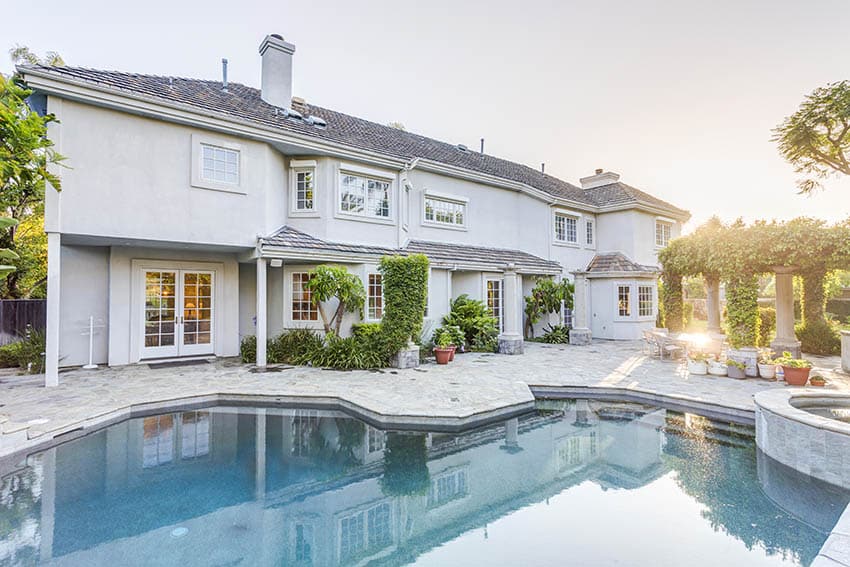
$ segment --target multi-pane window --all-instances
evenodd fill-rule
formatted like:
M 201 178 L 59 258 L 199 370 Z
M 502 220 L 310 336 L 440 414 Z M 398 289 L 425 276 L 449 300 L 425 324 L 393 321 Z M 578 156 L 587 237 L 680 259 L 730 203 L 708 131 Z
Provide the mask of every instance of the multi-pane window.
M 145 332 L 144 341 L 145 347 L 175 346 L 175 334 L 176 296 L 177 292 L 176 281 L 176 272 L 170 271 L 146 271 L 145 276 L 146 295 L 145 304 Z
M 143 468 L 150 468 L 173 462 L 175 445 L 174 418 L 172 414 L 144 418 L 143 423 Z
M 638 288 L 639 317 L 650 317 L 654 315 L 654 298 L 653 287 L 641 285 Z
M 560 242 L 577 243 L 577 220 L 575 217 L 557 213 L 555 215 L 555 239 Z
M 655 225 L 655 242 L 657 247 L 665 247 L 670 243 L 672 227 L 671 223 L 659 220 L 656 220 Z
M 299 170 L 295 172 L 295 209 L 299 211 L 309 211 L 314 210 L 315 187 L 314 182 L 315 172 L 312 168 L 307 170 Z
M 307 564 L 312 564 L 313 560 L 313 553 L 312 555 L 314 533 L 313 526 L 309 524 L 303 524 L 299 523 L 295 525 L 295 558 L 296 562 Z
M 356 558 L 366 551 L 377 551 L 386 547 L 392 543 L 392 511 L 389 503 L 382 502 L 364 511 L 360 511 L 340 519 L 339 524 L 340 562 Z
M 344 560 L 358 556 L 363 550 L 365 542 L 364 533 L 365 533 L 364 514 L 360 512 L 350 516 L 340 519 L 340 559 Z
M 586 245 L 593 245 L 594 241 L 594 227 L 593 220 L 588 219 L 585 224 L 586 232 Z
M 202 144 L 202 162 L 201 175 L 204 180 L 233 184 L 239 184 L 239 151 L 221 147 L 204 144 Z
M 453 500 L 463 498 L 468 493 L 467 476 L 467 472 L 464 468 L 443 474 L 432 479 L 428 497 L 428 507 L 437 507 Z
M 502 280 L 487 280 L 486 285 L 486 303 L 492 315 L 497 319 L 500 331 L 502 328 L 502 318 L 503 314 L 502 303 Z
M 319 427 L 319 420 L 318 413 L 314 410 L 296 410 L 290 421 L 291 425 L 291 453 L 293 456 L 304 457 L 310 456 L 311 450 L 311 440 L 317 432 Z
M 312 293 L 307 284 L 313 276 L 306 272 L 297 272 L 292 274 L 292 321 L 314 321 L 318 320 L 318 310 L 316 305 L 312 301 Z
M 383 299 L 382 274 L 368 274 L 367 298 L 368 310 L 367 314 L 369 319 L 378 320 L 382 318 L 383 310 Z
M 466 204 L 461 202 L 427 196 L 424 202 L 424 217 L 426 221 L 441 224 L 460 226 L 465 226 L 466 210 Z
M 631 317 L 631 287 L 628 285 L 617 285 L 618 303 L 618 315 L 621 317 Z
M 190 459 L 203 456 L 209 454 L 210 446 L 210 416 L 209 412 L 203 411 L 193 411 L 181 413 L 181 458 L 186 459 Z
M 372 550 L 381 549 L 389 545 L 392 541 L 392 536 L 390 520 L 391 520 L 391 511 L 389 503 L 382 503 L 367 510 L 368 548 Z
M 200 272 L 185 272 L 183 276 L 183 345 L 200 345 L 211 344 L 212 314 L 212 274 Z
M 370 454 L 383 450 L 385 447 L 386 436 L 385 432 L 370 426 L 367 426 L 368 430 L 368 445 L 367 449 Z
M 341 178 L 340 201 L 340 210 L 345 213 L 353 214 L 370 217 L 390 218 L 390 183 L 357 175 L 342 173 Z

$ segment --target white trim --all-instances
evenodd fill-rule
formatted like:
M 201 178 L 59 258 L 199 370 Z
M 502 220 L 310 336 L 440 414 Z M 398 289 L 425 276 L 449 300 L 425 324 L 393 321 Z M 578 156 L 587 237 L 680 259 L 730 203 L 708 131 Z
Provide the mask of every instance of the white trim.
M 321 316 L 318 312 L 318 306 L 316 320 L 294 320 L 292 308 L 293 298 L 293 285 L 292 278 L 294 273 L 309 273 L 317 265 L 315 264 L 284 264 L 283 287 L 284 298 L 283 303 L 283 314 L 284 326 L 287 328 L 306 328 L 323 331 L 324 325 Z
M 550 236 L 551 240 L 554 245 L 578 248 L 581 246 L 580 234 L 581 234 L 580 222 L 583 216 L 579 213 L 558 208 L 553 208 L 551 216 L 551 227 Z M 557 234 L 557 221 L 558 217 L 567 218 L 572 218 L 575 222 L 575 240 L 558 239 Z M 564 235 L 566 236 L 566 225 Z
M 294 169 L 301 168 L 316 168 L 318 164 L 317 160 L 301 160 L 291 159 L 289 163 L 289 167 Z
M 357 175 L 373 177 L 394 182 L 396 178 L 396 173 L 384 170 L 372 168 L 346 162 L 339 162 L 339 169 L 340 173 L 347 172 Z
M 335 191 L 334 218 L 394 226 L 396 222 L 396 212 L 398 208 L 399 191 L 397 191 L 396 174 L 340 162 L 336 172 Z M 389 213 L 387 217 L 365 214 L 354 213 L 342 210 L 342 178 L 344 174 L 389 184 Z M 364 195 L 365 200 L 369 195 Z
M 438 192 L 426 189 L 423 193 L 424 196 L 431 197 L 438 199 L 457 202 L 460 203 L 468 203 L 470 199 L 466 197 Z
M 635 309 L 634 294 L 635 290 L 634 282 L 628 281 L 614 281 L 614 311 L 612 320 L 621 322 L 632 321 L 635 319 Z M 619 303 L 620 299 L 619 291 L 621 287 L 626 287 L 629 291 L 629 299 L 628 303 L 629 309 L 629 315 L 620 315 Z
M 305 160 L 301 161 L 291 160 L 289 170 L 289 213 L 290 217 L 307 218 L 311 217 L 313 218 L 320 217 L 318 202 L 318 169 L 315 160 Z M 312 208 L 308 209 L 297 209 L 298 193 L 297 177 L 299 173 L 312 173 L 313 191 Z
M 370 282 L 369 280 L 371 276 L 381 276 L 381 312 L 383 316 L 384 304 L 383 281 L 382 274 L 373 266 L 366 266 L 363 281 L 366 294 L 366 299 L 364 307 L 363 318 L 363 322 L 379 322 L 382 320 L 382 316 L 377 318 L 370 317 L 369 308 L 369 300 Z
M 420 201 L 421 209 L 420 222 L 422 226 L 443 229 L 461 231 L 469 231 L 469 199 L 464 197 L 455 196 L 424 190 Z M 430 199 L 463 206 L 463 224 L 446 223 L 427 219 L 426 214 L 427 200 Z
M 191 187 L 245 195 L 247 192 L 241 188 L 241 183 L 244 173 L 245 159 L 242 145 L 223 138 L 194 133 L 191 136 Z M 237 152 L 238 160 L 238 174 L 236 183 L 229 183 L 206 179 L 202 175 L 203 165 L 203 146 L 217 147 Z
M 500 334 L 504 332 L 505 306 L 504 279 L 503 275 L 495 276 L 494 275 L 482 274 L 483 278 L 483 301 L 489 310 L 488 299 L 488 283 L 492 281 L 499 282 L 499 311 L 498 330 Z
M 635 319 L 638 321 L 652 321 L 657 319 L 658 295 L 657 286 L 654 282 L 648 281 L 642 282 L 634 282 L 636 302 Z M 640 287 L 649 287 L 651 291 L 652 311 L 651 315 L 640 315 Z

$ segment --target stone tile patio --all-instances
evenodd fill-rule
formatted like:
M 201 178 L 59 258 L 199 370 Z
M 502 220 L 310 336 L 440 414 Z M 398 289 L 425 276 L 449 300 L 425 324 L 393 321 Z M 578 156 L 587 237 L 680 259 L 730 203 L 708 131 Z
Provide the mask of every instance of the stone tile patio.
M 340 407 L 381 425 L 455 430 L 486 420 L 502 419 L 533 407 L 534 396 L 614 396 L 706 411 L 716 410 L 722 415 L 753 416 L 753 394 L 766 389 L 787 387 L 781 382 L 690 376 L 679 363 L 646 358 L 639 342 L 596 341 L 588 347 L 526 343 L 526 354 L 518 356 L 473 353 L 458 356 L 450 366 L 425 365 L 418 369 L 341 372 L 303 367 L 279 367 L 263 374 L 233 360 L 218 360 L 210 364 L 152 369 L 145 364 L 93 371 L 73 370 L 62 374 L 60 387 L 44 389 L 40 377 L 0 377 L 0 456 L 37 447 L 57 436 L 119 420 L 139 412 L 156 410 L 178 403 L 304 403 Z M 850 376 L 838 373 L 839 358 L 813 358 L 820 372 L 830 381 L 828 388 L 850 391 Z

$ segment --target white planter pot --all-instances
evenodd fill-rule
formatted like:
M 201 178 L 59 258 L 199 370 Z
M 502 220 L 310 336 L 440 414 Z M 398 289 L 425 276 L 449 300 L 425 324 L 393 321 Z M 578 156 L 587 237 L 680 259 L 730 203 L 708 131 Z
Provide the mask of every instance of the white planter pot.
M 707 363 L 703 361 L 694 361 L 688 360 L 688 370 L 690 374 L 699 375 L 706 375 L 708 371 Z
M 719 376 L 727 376 L 727 366 L 725 362 L 711 361 L 713 362 L 709 362 L 708 368 L 708 372 L 712 375 Z
M 771 364 L 763 364 L 759 363 L 758 366 L 759 375 L 763 378 L 772 380 L 776 378 L 776 369 L 775 365 Z

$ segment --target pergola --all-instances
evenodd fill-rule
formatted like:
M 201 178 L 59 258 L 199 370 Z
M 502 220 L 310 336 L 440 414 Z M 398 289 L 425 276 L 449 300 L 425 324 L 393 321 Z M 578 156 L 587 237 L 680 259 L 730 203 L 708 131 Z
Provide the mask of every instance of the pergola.
M 684 276 L 700 276 L 704 278 L 707 292 L 708 332 L 721 333 L 720 284 L 725 281 L 727 293 L 727 313 L 726 330 L 731 345 L 735 348 L 755 346 L 758 329 L 758 275 L 774 272 L 776 279 L 776 337 L 769 346 L 776 353 L 788 351 L 800 357 L 800 344 L 795 335 L 793 277 L 800 276 L 803 282 L 802 312 L 805 324 L 825 323 L 824 279 L 831 270 L 850 267 L 850 220 L 831 225 L 817 219 L 799 218 L 784 222 L 758 221 L 748 226 L 740 220 L 726 226 L 714 217 L 687 236 L 676 239 L 658 255 L 663 268 L 664 297 L 667 325 L 672 330 L 681 330 L 683 307 L 682 280 Z

